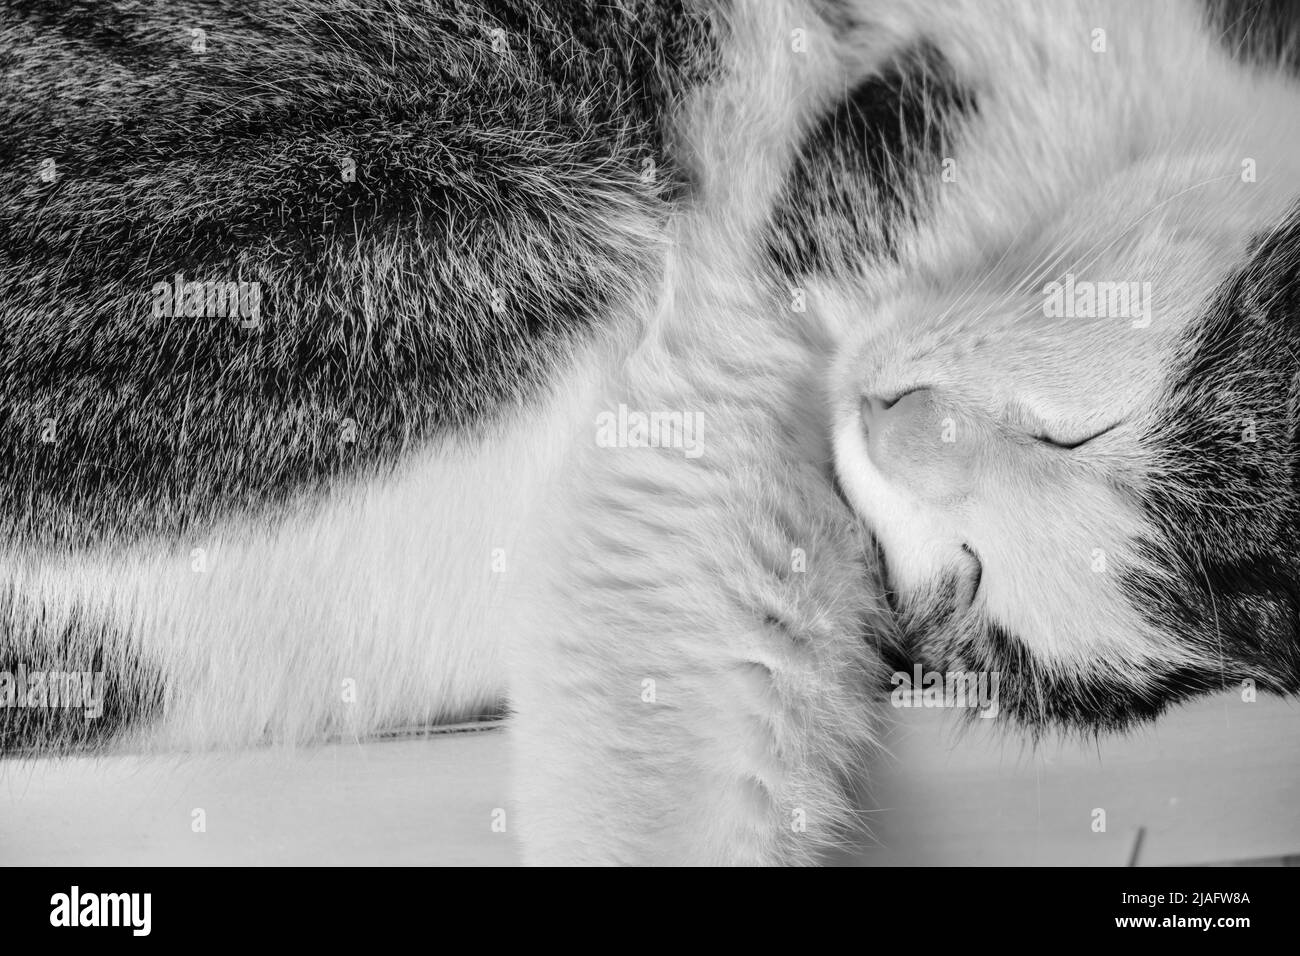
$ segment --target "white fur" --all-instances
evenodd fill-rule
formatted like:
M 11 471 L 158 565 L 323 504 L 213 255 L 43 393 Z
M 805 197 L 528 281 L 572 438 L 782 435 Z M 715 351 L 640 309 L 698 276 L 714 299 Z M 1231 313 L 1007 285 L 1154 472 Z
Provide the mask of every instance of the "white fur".
M 639 294 L 596 343 L 576 354 L 553 394 L 491 435 L 418 451 L 395 476 L 354 483 L 270 526 L 251 520 L 230 523 L 214 539 L 71 557 L 9 555 L 3 571 L 22 586 L 130 620 L 143 657 L 161 662 L 168 677 L 168 716 L 147 744 L 189 748 L 349 734 L 476 709 L 508 695 L 513 712 L 517 828 L 530 862 L 808 863 L 853 820 L 843 789 L 872 740 L 878 662 L 872 643 L 890 637 L 864 555 L 867 539 L 833 495 L 826 474 L 835 457 L 847 491 L 914 583 L 942 570 L 960 531 L 993 536 L 1067 513 L 1078 535 L 1003 541 L 990 600 L 1027 632 L 1049 635 L 1039 652 L 1074 665 L 1100 654 L 1136 669 L 1146 654 L 1171 653 L 1104 590 L 1058 564 L 1064 551 L 1123 547 L 1133 528 L 1107 524 L 1114 505 L 1080 479 L 1067 495 L 1031 467 L 988 472 L 975 498 L 1006 481 L 1025 520 L 1008 524 L 995 512 L 946 515 L 882 480 L 863 451 L 856 407 L 864 386 L 891 388 L 938 376 L 982 408 L 1006 403 L 963 352 L 982 336 L 995 337 L 1009 377 L 1055 399 L 1065 418 L 1086 412 L 1089 391 L 1055 388 L 1057 375 L 1016 343 L 1010 322 L 1064 245 L 1081 265 L 1177 279 L 1180 295 L 1164 312 L 1183 314 L 1210 288 L 1199 267 L 1274 208 L 1295 174 L 1296 135 L 1278 135 L 1276 116 L 1296 116 L 1294 90 L 1231 66 L 1202 33 L 1189 3 L 859 2 L 859 25 L 840 37 L 797 0 L 744 0 L 725 23 L 725 69 L 684 108 L 682 139 L 699 191 L 664 233 L 663 287 Z M 834 98 L 920 36 L 935 44 L 979 95 L 979 114 L 953 183 L 935 187 L 934 226 L 904 237 L 901 263 L 863 262 L 861 283 L 816 289 L 810 313 L 791 313 L 787 291 L 763 276 L 758 238 L 802 133 Z M 1168 349 L 1154 342 L 1124 352 L 1102 334 L 1072 331 L 1052 341 L 1079 354 L 1068 373 L 1105 391 L 1101 404 L 1137 412 Z M 606 448 L 596 444 L 596 416 L 619 406 L 702 414 L 704 455 L 690 460 L 675 448 Z M 1180 183 L 1234 173 L 1243 155 L 1258 158 L 1262 188 L 1225 194 L 1204 214 L 1199 192 L 1180 204 Z M 1169 204 L 1141 234 L 1109 247 L 1125 217 L 1145 213 L 1154 197 Z M 1092 28 L 1107 28 L 1111 53 L 1089 51 Z M 962 305 L 973 282 L 988 287 L 977 311 Z M 1091 639 L 1059 617 L 1102 621 Z M 808 53 L 791 51 L 792 30 L 807 30 Z M 193 548 L 207 549 L 207 571 L 192 571 Z M 342 698 L 349 678 L 358 684 L 355 704 Z
M 1009 1 L 879 4 L 873 12 L 898 33 L 900 21 L 917 24 L 977 90 L 979 107 L 960 144 L 956 181 L 936 184 L 931 196 L 935 208 L 905 240 L 898 269 L 866 284 L 824 286 L 815 299 L 846 334 L 835 376 L 837 469 L 847 493 L 882 543 L 896 586 L 905 597 L 936 583 L 962 561 L 962 544 L 973 548 L 984 568 L 975 610 L 1027 642 L 1039 661 L 1064 671 L 1121 673 L 1139 684 L 1149 662 L 1194 662 L 1196 651 L 1153 626 L 1120 592 L 1118 569 L 1139 567 L 1156 576 L 1170 569 L 1146 567 L 1134 544 L 1157 534 L 1115 483 L 1139 497 L 1158 466 L 1139 442 L 1144 426 L 1156 420 L 1183 332 L 1243 253 L 1248 238 L 1287 212 L 1300 171 L 1299 94 L 1292 80 L 1235 64 L 1204 27 L 1196 4 L 1093 2 L 1030 4 Z M 957 435 L 946 445 L 936 429 L 915 463 L 887 479 L 867 452 L 859 409 L 863 396 L 891 397 L 923 386 L 947 401 Z M 1069 272 L 1088 280 L 1150 282 L 1153 300 L 1149 326 L 1114 317 L 1050 319 L 1043 316 L 1044 286 Z M 1027 440 L 1035 430 L 1084 435 L 1116 423 L 1121 427 L 1069 456 Z M 937 476 L 958 447 L 965 456 L 957 478 Z M 1242 181 L 1242 163 L 1254 159 L 1258 181 Z M 1093 50 L 1096 29 L 1106 30 L 1106 52 Z

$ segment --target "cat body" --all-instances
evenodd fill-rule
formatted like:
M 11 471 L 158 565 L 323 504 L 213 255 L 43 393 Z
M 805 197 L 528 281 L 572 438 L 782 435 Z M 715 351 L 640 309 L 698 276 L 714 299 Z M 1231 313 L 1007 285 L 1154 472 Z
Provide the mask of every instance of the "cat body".
M 892 664 L 1000 672 L 1007 713 L 1032 726 L 1121 727 L 1183 697 L 1240 679 L 1291 692 L 1299 681 L 1283 517 L 1256 549 L 1207 519 L 1200 553 L 1178 550 L 1170 521 L 1204 521 L 1191 494 L 1158 499 L 1176 457 L 1166 443 L 1135 441 L 1083 466 L 1015 457 L 997 444 L 1009 429 L 1072 427 L 1059 446 L 1139 416 L 1151 436 L 1196 398 L 1179 374 L 1207 352 L 1197 338 L 1247 310 L 1270 342 L 1284 341 L 1295 293 L 1296 86 L 1274 62 L 1233 56 L 1200 4 L 770 1 L 543 10 L 524 4 L 359 4 L 348 19 L 303 2 L 291 13 L 206 3 L 135 11 L 12 4 L 5 26 L 27 85 L 6 103 L 23 182 L 6 212 L 10 414 L 5 669 L 100 669 L 108 675 L 105 719 L 87 724 L 57 712 L 14 711 L 5 740 L 19 754 L 82 746 L 188 750 L 347 737 L 507 708 L 514 761 L 510 817 L 530 863 L 813 863 L 857 824 L 850 792 L 876 736 Z M 89 81 L 35 125 L 33 104 L 76 47 L 167 51 L 176 94 L 118 51 L 90 74 L 185 116 L 240 119 L 215 135 L 224 172 L 205 176 L 200 139 L 146 152 L 177 124 L 106 114 Z M 1279 437 L 1264 468 L 1280 508 L 1294 491 L 1285 370 L 1251 343 L 1223 380 Z M 215 328 L 147 305 L 181 276 L 261 283 L 259 325 Z M 1123 323 L 1045 321 L 1066 284 L 1136 283 Z M 1183 573 L 1212 550 L 1235 561 L 1236 578 L 1199 593 Z M 137 176 L 93 167 L 76 131 L 118 156 Z M 205 22 L 206 54 L 170 48 L 187 21 Z M 41 308 L 67 297 L 64 332 L 44 333 Z M 277 153 L 264 141 L 323 96 Z M 166 165 L 191 191 L 163 198 Z M 56 155 L 54 181 L 31 180 L 46 154 Z M 1207 628 L 1209 595 L 1232 627 Z M 1016 489 L 1019 513 L 998 504 L 1000 489 Z

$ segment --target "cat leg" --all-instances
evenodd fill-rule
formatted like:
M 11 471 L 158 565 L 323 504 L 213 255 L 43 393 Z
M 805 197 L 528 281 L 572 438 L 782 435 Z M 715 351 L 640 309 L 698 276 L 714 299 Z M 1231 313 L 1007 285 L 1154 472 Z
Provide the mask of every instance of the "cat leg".
M 526 613 L 512 633 L 511 695 L 517 828 L 529 863 L 809 864 L 854 822 L 844 785 L 872 740 L 871 699 L 882 684 L 875 643 L 886 632 L 864 536 L 832 486 L 821 359 L 814 349 L 752 321 L 743 342 L 725 333 L 710 342 L 703 319 L 691 334 L 659 333 L 634 351 L 574 438 L 574 451 L 546 506 L 545 530 L 523 559 L 534 580 Z M 677 416 L 669 426 L 639 434 L 637 414 Z
M 572 398 L 574 433 L 554 436 L 571 449 L 517 564 L 532 583 L 508 639 L 517 826 L 528 862 L 641 863 L 808 863 L 854 823 L 844 785 L 872 740 L 871 701 L 881 683 L 875 643 L 888 633 L 865 537 L 832 482 L 827 368 L 835 338 L 813 313 L 792 313 L 786 285 L 761 279 L 768 217 L 805 128 L 842 93 L 850 77 L 875 70 L 901 41 L 887 30 L 867 34 L 823 21 L 806 3 L 793 1 L 730 7 L 720 34 L 724 55 L 717 82 L 690 101 L 681 118 L 695 182 L 693 199 L 671 231 L 662 289 L 622 349 L 606 345 L 589 358 L 590 393 Z

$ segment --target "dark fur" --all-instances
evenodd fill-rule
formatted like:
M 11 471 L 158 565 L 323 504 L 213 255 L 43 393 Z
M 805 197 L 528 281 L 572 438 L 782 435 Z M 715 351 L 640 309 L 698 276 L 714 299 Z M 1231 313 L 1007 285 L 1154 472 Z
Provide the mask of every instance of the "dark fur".
M 12 676 L 50 671 L 103 673 L 103 712 L 88 720 L 84 707 L 25 707 L 20 700 L 17 706 L 0 708 L 0 754 L 56 753 L 98 746 L 116 738 L 129 728 L 145 725 L 162 710 L 164 694 L 161 672 L 144 661 L 132 644 L 131 636 L 121 622 L 79 606 L 60 608 L 58 614 L 31 601 L 10 586 L 0 592 L 0 670 Z
M 902 634 L 900 645 L 889 649 L 887 664 L 896 672 L 911 674 L 916 662 L 928 671 L 998 673 L 997 699 L 999 720 L 1016 723 L 1037 737 L 1051 730 L 1098 732 L 1122 731 L 1158 716 L 1172 704 L 1206 692 L 1222 689 L 1240 673 L 1235 666 L 1221 670 L 1217 668 L 1154 667 L 1137 676 L 1125 670 L 1067 674 L 1044 665 L 1018 637 L 988 618 L 963 619 L 955 579 L 905 603 L 886 589 Z
M 917 216 L 926 207 L 923 197 L 926 185 L 938 181 L 943 157 L 952 145 L 954 129 L 962 117 L 975 109 L 975 95 L 961 86 L 938 50 L 924 45 L 902 56 L 888 69 L 854 86 L 805 136 L 778 207 L 773 212 L 768 241 L 770 254 L 780 271 L 793 280 L 804 275 L 851 275 L 863 262 L 893 255 L 900 216 Z
M 1205 7 L 1210 27 L 1217 31 L 1230 50 L 1239 58 L 1264 64 L 1282 64 L 1294 72 L 1300 72 L 1300 0 L 1206 0 Z
M 6 2 L 0 20 L 0 337 L 0 381 L 6 418 L 0 434 L 0 534 L 10 543 L 75 545 L 154 532 L 177 535 L 235 509 L 257 507 L 319 488 L 336 475 L 395 461 L 402 450 L 446 429 L 482 423 L 505 404 L 522 400 L 553 366 L 555 345 L 591 326 L 616 297 L 645 279 L 646 240 L 617 230 L 618 217 L 654 220 L 680 181 L 660 122 L 669 104 L 708 67 L 706 20 L 679 0 L 639 0 L 621 5 L 525 0 L 294 0 L 111 2 Z M 259 280 L 265 297 L 260 331 L 223 319 L 151 319 L 151 287 L 180 271 L 188 279 Z M 206 30 L 207 53 L 192 53 L 190 28 Z M 44 420 L 56 420 L 57 442 L 38 441 Z M 47 157 L 58 163 L 54 183 L 36 175 Z M 356 182 L 343 181 L 340 160 L 356 161 Z M 493 30 L 501 30 L 510 53 L 493 52 Z M 355 423 L 355 442 L 340 441 L 349 419 Z M 643 182 L 645 158 L 653 159 L 658 173 Z
M 673 102 L 711 68 L 708 20 L 686 0 L 636 0 L 622 8 L 592 2 L 524 0 L 78 2 L 6 2 L 0 36 L 0 381 L 7 417 L 0 441 L 0 531 L 11 544 L 72 546 L 153 533 L 179 536 L 234 510 L 273 506 L 361 469 L 389 466 L 407 447 L 445 431 L 483 424 L 545 379 L 558 343 L 591 327 L 621 292 L 646 279 L 647 239 L 610 226 L 624 215 L 654 223 L 685 184 L 661 121 Z M 947 590 L 917 620 L 898 607 L 920 659 L 938 669 L 1000 671 L 1002 712 L 1034 726 L 1123 727 L 1185 697 L 1250 677 L 1273 691 L 1298 688 L 1296 366 L 1283 360 L 1278 341 L 1298 353 L 1295 219 L 1260 241 L 1199 326 L 1170 394 L 1168 419 L 1148 440 L 1209 504 L 1201 509 L 1171 484 L 1150 499 L 1163 534 L 1149 545 L 1153 562 L 1180 571 L 1175 583 L 1130 571 L 1129 592 L 1164 627 L 1180 630 L 1204 658 L 1205 667 L 1066 679 L 1043 668 L 1016 638 L 991 625 L 959 642 L 933 638 L 954 604 Z M 863 259 L 892 255 L 898 216 L 926 208 L 919 198 L 976 104 L 935 50 L 923 46 L 849 92 L 808 134 L 768 233 L 769 254 L 787 276 L 851 273 Z M 160 705 L 159 682 L 126 652 L 127 636 L 75 609 L 58 620 L 10 592 L 1 603 L 0 669 L 105 669 L 108 688 L 138 687 L 139 699 L 111 701 L 101 719 L 83 727 L 74 712 L 15 712 L 6 718 L 0 749 L 104 737 Z M 218 319 L 149 319 L 150 287 L 180 271 L 190 279 L 259 279 L 266 290 L 262 328 L 252 331 Z M 1247 58 L 1300 64 L 1291 41 L 1296 5 L 1261 1 L 1241 7 L 1208 6 L 1227 43 Z M 1233 436 L 1242 418 L 1256 418 L 1259 441 L 1245 448 Z M 190 27 L 207 31 L 208 53 L 190 51 Z M 59 164 L 55 183 L 36 176 L 44 158 Z M 44 419 L 56 420 L 57 442 L 38 441 Z M 339 160 L 356 159 L 356 183 L 341 179 Z M 1208 428 L 1203 411 L 1217 401 L 1228 410 Z M 511 53 L 493 53 L 491 31 L 500 29 Z M 339 441 L 345 420 L 356 422 L 356 443 Z M 645 157 L 659 168 L 653 181 L 641 180 Z M 490 308 L 492 289 L 503 292 L 505 309 Z
M 1152 518 L 1164 534 L 1150 545 L 1151 560 L 1179 572 L 1173 584 L 1139 576 L 1129 581 L 1134 600 L 1162 625 L 1184 634 L 1222 664 L 1227 681 L 1249 676 L 1269 690 L 1300 692 L 1300 363 L 1300 212 L 1299 208 L 1251 246 L 1244 264 L 1223 284 L 1203 319 L 1194 326 L 1181 367 L 1169 387 L 1161 422 L 1146 439 L 1169 477 L 1153 484 L 1144 497 Z

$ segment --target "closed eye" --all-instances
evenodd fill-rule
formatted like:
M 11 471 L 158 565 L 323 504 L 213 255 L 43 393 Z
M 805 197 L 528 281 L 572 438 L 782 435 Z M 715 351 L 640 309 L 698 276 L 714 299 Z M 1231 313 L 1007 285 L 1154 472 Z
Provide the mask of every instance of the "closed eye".
M 1047 445 L 1064 450 L 1074 450 L 1104 435 L 1118 427 L 1121 423 L 1117 422 L 1092 434 L 1076 440 L 1062 440 L 1043 434 L 1034 435 L 1035 440 Z

